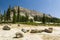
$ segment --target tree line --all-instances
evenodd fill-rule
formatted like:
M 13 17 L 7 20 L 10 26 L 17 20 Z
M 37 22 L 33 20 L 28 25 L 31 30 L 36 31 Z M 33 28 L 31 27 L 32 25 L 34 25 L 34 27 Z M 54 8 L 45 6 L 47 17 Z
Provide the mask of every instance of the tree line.
M 29 19 L 28 13 L 25 13 L 25 16 L 22 16 L 20 15 L 20 9 L 18 5 L 18 10 L 16 14 L 16 10 L 11 8 L 11 6 L 9 6 L 9 8 L 7 9 L 7 11 L 4 11 L 4 14 L 3 14 L 0 12 L 0 23 L 2 23 L 2 22 L 12 22 L 12 23 L 16 23 L 16 22 L 33 22 L 33 20 L 36 21 L 42 22 L 44 25 L 46 22 L 50 23 L 51 21 L 52 23 L 60 23 L 60 19 L 55 17 L 51 17 L 51 18 L 45 16 L 45 14 L 43 14 L 43 17 L 37 16 L 36 14 L 35 16 L 33 17 L 34 19 Z M 11 11 L 13 11 L 13 17 L 12 17 L 12 21 L 11 21 Z M 17 15 L 16 15 L 17 14 Z
M 29 16 L 27 15 L 27 13 L 25 13 L 25 16 L 22 16 L 20 15 L 20 9 L 18 5 L 18 10 L 16 14 L 16 10 L 11 8 L 11 6 L 9 6 L 9 8 L 7 9 L 7 11 L 4 11 L 4 14 L 0 13 L 0 23 L 4 22 L 5 23 L 5 22 L 12 22 L 12 23 L 16 23 L 16 22 L 28 22 L 29 20 L 28 18 Z M 12 21 L 11 21 L 11 17 L 12 15 L 11 15 L 11 11 L 13 11 L 13 17 L 12 17 Z M 17 14 L 17 15 L 16 15 Z

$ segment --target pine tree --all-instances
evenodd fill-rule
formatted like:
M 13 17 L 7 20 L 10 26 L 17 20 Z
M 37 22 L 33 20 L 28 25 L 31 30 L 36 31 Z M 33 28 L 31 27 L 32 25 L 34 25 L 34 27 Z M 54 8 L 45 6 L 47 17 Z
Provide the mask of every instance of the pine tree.
M 3 17 L 2 13 L 1 15 L 0 13 L 0 20 L 2 24 Z
M 0 12 L 0 24 L 1 22 L 1 10 Z
M 2 22 L 3 18 L 2 13 L 1 15 L 1 10 L 0 13 L 0 24 Z
M 17 18 L 17 22 L 20 22 L 20 10 L 18 5 L 18 11 Z
M 45 24 L 45 14 L 43 14 L 42 23 Z
M 4 9 L 4 23 L 6 20 L 6 13 Z
M 13 11 L 13 23 L 16 23 L 16 12 L 14 8 Z
M 38 16 L 36 16 L 38 15 L 34 16 L 34 21 L 38 21 Z
M 10 8 L 8 8 L 6 16 L 8 22 L 10 19 L 10 18 L 11 6 L 8 7 Z
M 33 22 L 33 19 L 28 20 L 31 22 Z
M 29 18 L 28 20 L 29 17 L 27 13 L 25 13 L 26 18 L 25 16 L 26 19 L 25 22 L 28 22 Z

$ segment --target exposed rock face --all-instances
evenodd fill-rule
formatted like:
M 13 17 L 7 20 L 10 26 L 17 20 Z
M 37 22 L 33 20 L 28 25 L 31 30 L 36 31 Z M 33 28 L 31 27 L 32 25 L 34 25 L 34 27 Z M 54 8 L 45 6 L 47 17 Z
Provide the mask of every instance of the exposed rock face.
M 40 33 L 44 31 L 42 30 L 31 30 L 30 34 L 31 33 Z
M 35 11 L 36 10 L 31 10 L 21 7 L 19 8 L 20 12 L 20 15 L 25 16 L 26 12 L 28 14 L 29 18 L 30 19 L 34 19 L 33 16 L 37 16 L 35 15 L 42 17 L 43 17 L 43 13 Z M 16 6 L 11 10 L 15 9 L 16 11 L 16 16 L 18 12 L 18 6 Z M 11 21 L 13 16 L 13 11 L 11 11 Z M 46 14 L 45 16 L 52 18 L 51 17 L 51 16 Z
M 43 33 L 41 32 L 52 33 L 53 32 L 53 28 L 49 28 L 47 29 L 42 30 L 38 30 L 34 29 L 36 30 L 31 30 L 30 34 L 31 33 Z
M 6 26 L 3 27 L 3 30 L 10 30 L 11 28 L 6 25 Z
M 45 29 L 44 32 L 51 33 L 53 32 L 53 28 L 47 28 L 49 29 Z
M 33 16 L 37 15 L 41 17 L 43 17 L 43 13 L 35 11 L 36 10 L 31 10 L 21 7 L 19 8 L 20 10 L 20 14 L 24 16 L 25 16 L 25 13 L 29 14 L 28 15 L 33 17 Z M 14 7 L 14 8 L 16 11 L 17 14 L 18 8 L 18 6 Z M 46 14 L 47 17 L 51 17 L 51 16 Z

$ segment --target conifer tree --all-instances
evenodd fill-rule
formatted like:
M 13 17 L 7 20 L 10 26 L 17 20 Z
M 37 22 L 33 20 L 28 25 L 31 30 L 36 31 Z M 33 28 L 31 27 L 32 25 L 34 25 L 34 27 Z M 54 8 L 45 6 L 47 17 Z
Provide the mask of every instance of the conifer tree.
M 18 9 L 17 18 L 17 22 L 20 22 L 20 9 L 18 5 Z
M 36 16 L 38 15 L 34 16 L 34 21 L 38 21 L 38 16 Z
M 9 6 L 9 7 L 6 14 L 7 21 L 11 20 L 10 19 L 10 18 L 11 6 Z
M 1 10 L 0 12 L 0 24 L 1 22 Z
M 43 14 L 42 23 L 45 24 L 45 14 Z
M 29 18 L 28 20 L 29 17 L 27 13 L 25 13 L 26 18 L 25 16 L 25 22 L 28 22 Z
M 4 9 L 4 23 L 6 20 L 6 11 Z
M 14 8 L 13 11 L 13 23 L 16 23 L 16 12 Z

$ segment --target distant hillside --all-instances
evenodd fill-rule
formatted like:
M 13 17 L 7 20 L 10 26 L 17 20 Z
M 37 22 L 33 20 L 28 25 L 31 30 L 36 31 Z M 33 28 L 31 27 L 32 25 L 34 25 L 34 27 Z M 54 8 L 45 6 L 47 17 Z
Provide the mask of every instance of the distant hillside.
M 43 13 L 35 11 L 36 10 L 31 10 L 21 7 L 20 8 L 20 14 L 23 15 L 26 13 L 30 16 L 37 16 L 35 15 L 42 17 L 43 17 Z M 14 8 L 16 11 L 17 13 L 18 9 L 18 6 L 15 6 Z M 51 18 L 52 16 L 45 14 L 46 16 Z

